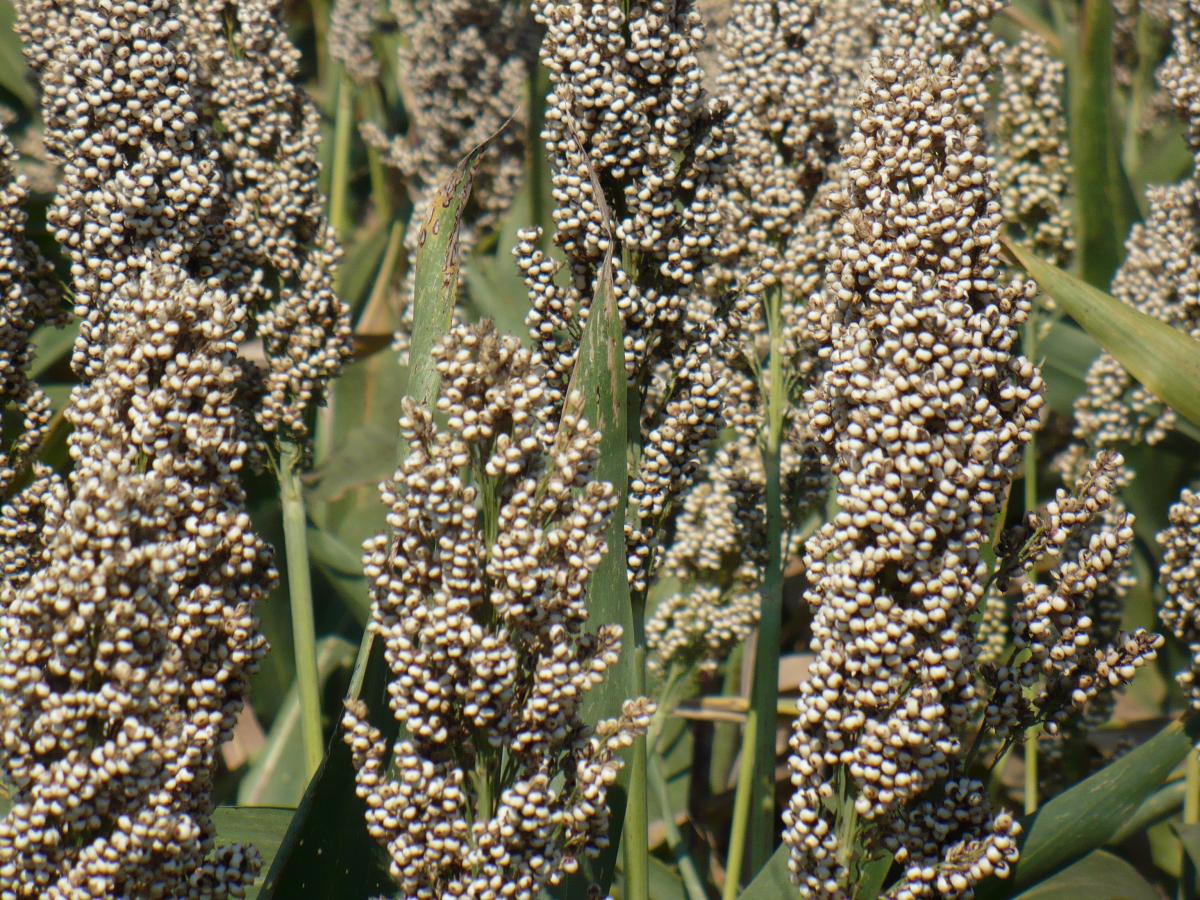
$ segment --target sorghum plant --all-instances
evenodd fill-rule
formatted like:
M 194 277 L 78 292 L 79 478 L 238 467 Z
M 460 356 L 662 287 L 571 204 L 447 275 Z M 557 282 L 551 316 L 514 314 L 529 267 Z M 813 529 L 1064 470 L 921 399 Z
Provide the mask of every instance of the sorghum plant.
M 617 754 L 646 730 L 655 706 L 646 699 L 629 700 L 621 717 L 589 729 L 580 718 L 580 703 L 617 660 L 622 629 L 607 625 L 586 634 L 588 581 L 605 551 L 603 536 L 615 506 L 613 487 L 593 479 L 598 437 L 585 420 L 558 410 L 539 357 L 486 325 L 454 327 L 434 353 L 443 386 L 436 405 L 447 426 L 436 431 L 430 413 L 408 400 L 400 427 L 411 451 L 383 492 L 392 532 L 367 543 L 364 567 L 373 593 L 371 628 L 383 638 L 392 677 L 388 705 L 407 733 L 391 748 L 367 719 L 362 701 L 348 704 L 343 724 L 357 770 L 357 790 L 367 804 L 368 831 L 390 852 L 392 874 L 406 897 L 535 897 L 608 843 L 608 793 L 622 764 Z
M 224 192 L 216 147 L 200 115 L 176 10 L 165 0 L 149 3 L 21 4 L 21 30 L 42 90 L 47 147 L 59 158 L 63 175 L 48 221 L 69 259 L 80 334 L 72 360 L 81 380 L 67 408 L 73 469 L 66 484 L 41 476 L 5 512 L 5 555 L 10 561 L 0 625 L 4 765 L 15 790 L 13 808 L 0 826 L 0 872 L 7 897 L 236 896 L 252 881 L 260 862 L 256 852 L 233 845 L 214 852 L 211 794 L 218 746 L 230 736 L 256 662 L 265 650 L 253 610 L 274 579 L 270 551 L 252 531 L 239 477 L 250 439 L 238 410 L 238 343 L 245 338 L 248 310 L 204 264 L 213 248 L 212 211 Z
M 1042 404 L 1042 380 L 1035 364 L 1016 353 L 1017 330 L 1029 313 L 1029 290 L 999 283 L 999 208 L 982 132 L 971 112 L 971 86 L 948 57 L 930 66 L 916 50 L 878 57 L 856 108 L 841 189 L 830 199 L 842 212 L 827 277 L 828 367 L 809 397 L 810 426 L 830 457 L 840 511 L 807 543 L 805 561 L 816 659 L 801 689 L 791 759 L 796 792 L 784 817 L 793 875 L 809 895 L 852 894 L 858 877 L 854 845 L 892 853 L 903 872 L 891 896 L 960 895 L 993 871 L 1003 874 L 1016 857 L 1017 828 L 1010 814 L 990 812 L 985 785 L 964 773 L 965 734 L 979 702 L 971 672 L 978 654 L 969 619 L 981 599 L 987 570 L 980 555 Z
M 1199 357 L 1196 307 L 1198 6 L 1190 1 L 1038 0 L 391 0 L 0 0 L 17 10 L 17 38 L 0 33 L 0 726 L 0 898 L 410 897 L 889 898 L 1094 894 L 1193 897 L 1200 878 L 1185 851 L 1200 824 L 1200 755 L 1196 754 Z M 266 541 L 281 532 L 285 580 Z M 261 603 L 278 581 L 292 602 Z
M 544 138 L 551 164 L 556 245 L 565 256 L 570 277 L 564 285 L 555 281 L 556 266 L 539 247 L 540 229 L 523 232 L 515 254 L 530 291 L 529 332 L 547 358 L 549 388 L 562 400 L 575 361 L 582 329 L 611 253 L 611 276 L 622 323 L 624 362 L 640 425 L 638 465 L 631 479 L 626 533 L 631 583 L 636 593 L 645 592 L 655 561 L 655 536 L 696 469 L 702 450 L 719 430 L 723 381 L 715 364 L 728 337 L 729 303 L 712 304 L 705 293 L 705 271 L 720 255 L 721 230 L 715 190 L 728 154 L 722 106 L 706 95 L 696 51 L 705 34 L 699 17 L 689 3 L 663 0 L 629 6 L 590 0 L 575 3 L 535 2 L 536 20 L 547 29 L 540 56 L 551 75 Z

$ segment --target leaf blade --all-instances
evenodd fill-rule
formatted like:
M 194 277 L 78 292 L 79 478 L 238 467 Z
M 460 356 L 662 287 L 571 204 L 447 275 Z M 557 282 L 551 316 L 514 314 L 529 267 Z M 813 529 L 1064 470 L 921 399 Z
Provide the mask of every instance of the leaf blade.
M 1157 397 L 1193 423 L 1200 424 L 1200 342 L 1160 321 L 1125 304 L 1083 281 L 1044 261 L 1017 245 L 1005 241 L 1006 247 L 1028 273 L 1077 323 L 1126 368 L 1131 375 Z
M 335 727 L 325 759 L 309 784 L 261 892 L 263 899 L 308 896 L 364 897 L 393 889 L 385 855 L 366 832 L 365 805 L 355 792 L 355 770 L 349 749 L 341 738 L 340 727 Z M 423 406 L 432 406 L 440 380 L 432 359 L 432 347 L 451 326 L 458 284 L 457 235 L 479 161 L 498 133 L 468 153 L 432 202 L 416 257 L 415 286 L 415 322 L 407 393 Z M 359 649 L 349 689 L 349 697 L 366 700 L 373 722 L 392 741 L 399 727 L 389 710 L 386 697 L 389 674 L 380 642 L 367 630 Z
M 288 827 L 296 812 L 295 808 L 266 806 L 239 806 L 219 806 L 213 813 L 213 822 L 216 833 L 216 843 L 218 847 L 234 844 L 256 847 L 262 856 L 264 872 L 269 868 L 278 851 Z M 260 894 L 262 877 L 261 873 L 258 882 L 247 893 L 248 900 L 252 900 Z
M 1149 796 L 1157 790 L 1194 745 L 1200 718 L 1177 719 L 1146 742 L 1045 804 L 1025 825 L 1025 835 L 1021 848 L 1021 857 L 1007 882 L 991 881 L 978 893 L 979 897 L 1009 896 L 1011 888 L 1027 888 L 1070 866 L 1104 845 Z
M 1016 900 L 1076 900 L 1085 896 L 1092 900 L 1157 900 L 1160 896 L 1154 887 L 1142 877 L 1132 865 L 1109 852 L 1095 851 L 1083 859 L 1018 895 Z
M 781 900 L 799 896 L 799 890 L 792 884 L 788 867 L 789 849 L 786 845 L 780 845 L 774 852 L 767 864 L 763 867 L 740 895 L 740 900 Z

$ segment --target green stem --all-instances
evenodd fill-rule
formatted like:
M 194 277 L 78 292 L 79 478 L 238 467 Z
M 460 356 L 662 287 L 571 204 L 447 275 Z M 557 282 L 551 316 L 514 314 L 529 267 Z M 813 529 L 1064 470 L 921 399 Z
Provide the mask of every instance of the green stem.
M 756 649 L 754 676 L 747 728 L 755 732 L 755 758 L 752 788 L 752 812 L 750 839 L 750 870 L 756 872 L 766 865 L 773 851 L 775 775 L 780 637 L 782 616 L 783 550 L 780 449 L 776 441 L 765 453 L 768 544 L 768 560 L 760 615 L 759 638 Z
M 324 756 L 313 606 L 307 543 L 307 523 L 298 470 L 303 456 L 301 448 L 289 441 L 282 441 L 278 474 L 283 518 L 286 559 L 294 643 L 296 674 L 301 714 L 301 728 L 307 781 L 318 770 Z
M 348 189 L 350 177 L 350 152 L 354 115 L 353 92 L 351 80 L 345 72 L 341 71 L 338 78 L 334 144 L 334 154 L 330 195 L 330 222 L 338 239 L 345 241 L 349 235 Z
M 1024 809 L 1027 816 L 1037 810 L 1038 802 L 1038 740 L 1039 728 L 1035 725 L 1026 732 L 1024 744 L 1025 775 L 1024 792 Z M 1027 516 L 1036 512 L 1038 505 L 1038 489 L 1037 480 L 1038 458 L 1036 437 L 1032 437 L 1026 449 L 1023 461 L 1024 482 L 1023 487 L 1024 510 Z M 1035 363 L 1037 362 L 1037 299 L 1024 326 L 1024 352 L 1026 357 Z
M 722 900 L 736 900 L 740 890 L 741 872 L 747 846 L 751 803 L 751 791 L 745 787 L 752 781 L 756 759 L 755 744 L 757 731 L 748 719 L 744 745 L 742 750 L 734 801 L 733 815 Z
M 1069 144 L 1075 179 L 1075 224 L 1080 272 L 1085 281 L 1102 289 L 1107 287 L 1123 256 L 1124 239 L 1136 208 L 1136 202 L 1120 162 L 1119 130 L 1117 126 L 1112 79 L 1113 13 L 1112 0 L 1084 0 L 1079 8 L 1080 20 L 1076 45 L 1067 54 L 1069 116 Z
M 685 840 L 674 820 L 665 778 L 657 754 L 649 756 L 649 776 L 667 832 L 667 842 L 676 865 L 679 870 L 689 900 L 707 900 L 707 896 L 701 876 L 687 848 Z
M 394 212 L 391 194 L 391 189 L 385 167 L 379 152 L 375 147 L 367 145 L 368 166 L 372 193 L 372 198 L 381 220 L 390 221 Z M 386 117 L 384 112 L 383 99 L 378 86 L 373 84 L 365 87 L 360 94 L 360 103 L 364 118 L 382 127 L 386 127 Z
M 781 449 L 786 397 L 784 386 L 781 293 L 777 288 L 767 296 L 767 317 L 770 339 L 763 459 L 765 482 L 767 561 L 764 579 L 751 697 L 747 728 L 754 732 L 755 761 L 751 776 L 750 871 L 757 872 L 767 864 L 773 851 L 775 818 L 774 814 L 778 681 L 782 616 L 784 530 L 781 473 Z
M 1189 754 L 1186 761 L 1186 775 L 1183 815 L 1183 825 L 1194 825 L 1200 823 L 1200 749 L 1193 749 Z M 1198 880 L 1197 869 L 1189 854 L 1184 850 L 1183 855 L 1180 884 L 1178 896 L 1179 900 L 1197 897 Z
M 649 826 L 647 796 L 648 757 L 646 736 L 642 735 L 634 743 L 631 756 L 628 802 L 624 821 L 625 895 L 629 900 L 649 900 L 649 849 L 648 844 Z M 635 633 L 634 660 L 634 696 L 645 696 L 646 685 L 645 670 L 645 642 L 638 624 L 643 617 L 634 603 Z
M 540 135 L 544 125 L 547 94 L 549 90 L 549 75 L 544 66 L 538 64 L 531 73 L 528 83 L 529 89 L 529 103 L 527 137 L 530 159 L 529 176 L 531 221 L 547 232 L 552 229 L 553 221 L 543 221 L 543 214 L 546 210 L 546 196 L 545 192 L 547 161 Z

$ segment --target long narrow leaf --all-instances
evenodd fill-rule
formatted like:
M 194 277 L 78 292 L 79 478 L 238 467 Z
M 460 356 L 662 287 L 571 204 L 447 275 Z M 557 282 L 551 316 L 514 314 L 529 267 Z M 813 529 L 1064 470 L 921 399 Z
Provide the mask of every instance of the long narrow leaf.
M 355 793 L 355 773 L 349 751 L 336 727 L 324 762 L 309 786 L 260 895 L 264 898 L 337 897 L 352 900 L 374 896 L 392 887 L 383 853 L 366 832 L 365 806 Z M 415 274 L 415 320 L 408 393 L 420 403 L 430 407 L 437 392 L 438 376 L 430 352 L 451 324 L 458 283 L 458 232 L 478 162 L 494 137 L 470 152 L 431 204 L 428 220 L 421 227 Z M 368 630 L 359 649 L 349 693 L 351 697 L 365 699 L 373 722 L 390 741 L 399 728 L 387 705 L 388 672 L 380 641 Z
M 1136 379 L 1157 397 L 1191 422 L 1200 424 L 1200 342 L 1172 327 L 1123 303 L 1013 244 L 1005 244 L 1008 250 L 1043 289 Z
M 1009 881 L 989 881 L 977 895 L 981 898 L 1012 896 L 1014 889 L 1031 887 L 1051 875 L 1077 862 L 1103 846 L 1148 797 L 1158 789 L 1195 744 L 1200 722 L 1198 718 L 1175 721 L 1142 745 L 1048 802 L 1026 824 L 1020 859 Z
M 784 900 L 799 897 L 799 891 L 791 882 L 788 868 L 789 848 L 785 845 L 781 845 L 775 851 L 766 866 L 762 868 L 740 896 L 740 900 Z M 731 872 L 725 877 L 736 877 Z
M 1160 894 L 1133 866 L 1113 854 L 1103 851 L 1096 851 L 1073 865 L 1017 896 L 1017 900 L 1077 900 L 1084 897 L 1090 900 L 1159 900 Z
M 581 716 L 590 724 L 618 715 L 624 701 L 632 697 L 634 682 L 633 640 L 634 628 L 627 574 L 623 526 L 627 494 L 626 417 L 626 389 L 621 324 L 612 283 L 611 261 L 606 259 L 593 303 L 582 336 L 578 360 L 572 374 L 570 404 L 600 431 L 602 437 L 596 477 L 613 485 L 619 499 L 606 537 L 607 553 L 592 577 L 588 597 L 589 623 L 592 628 L 615 623 L 623 629 L 624 638 L 619 661 L 607 674 L 604 682 L 586 695 Z M 615 870 L 618 841 L 613 839 L 607 852 L 594 862 L 584 866 L 580 874 L 568 880 L 563 893 L 569 898 L 585 898 L 593 883 L 607 891 Z M 609 795 L 613 836 L 617 835 L 624 818 L 629 769 L 627 765 Z
M 300 704 L 297 690 L 294 684 L 289 690 L 272 725 L 265 745 L 238 786 L 238 803 L 247 806 L 271 805 L 296 806 L 304 792 L 303 769 L 303 750 L 300 732 Z M 317 648 L 318 673 L 322 686 L 335 671 L 349 667 L 353 659 L 355 647 L 340 636 L 329 636 L 318 641 Z
M 37 98 L 28 78 L 20 41 L 15 31 L 16 13 L 10 0 L 0 0 L 0 87 L 8 91 L 27 108 L 34 108 Z
M 228 806 L 216 808 L 213 815 L 217 847 L 234 844 L 256 847 L 262 858 L 264 871 L 269 868 L 278 851 L 288 827 L 296 812 L 295 808 L 263 806 Z M 261 894 L 257 884 L 247 894 L 248 900 L 253 900 Z

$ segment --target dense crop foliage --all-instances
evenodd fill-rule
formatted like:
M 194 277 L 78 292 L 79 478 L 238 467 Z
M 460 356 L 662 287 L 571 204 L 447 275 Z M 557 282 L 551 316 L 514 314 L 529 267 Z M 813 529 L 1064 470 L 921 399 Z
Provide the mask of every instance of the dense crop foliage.
M 1200 880 L 1200 24 L 1196 0 L 203 0 L 0 0 L 0 898 L 592 898 L 1195 898 Z

